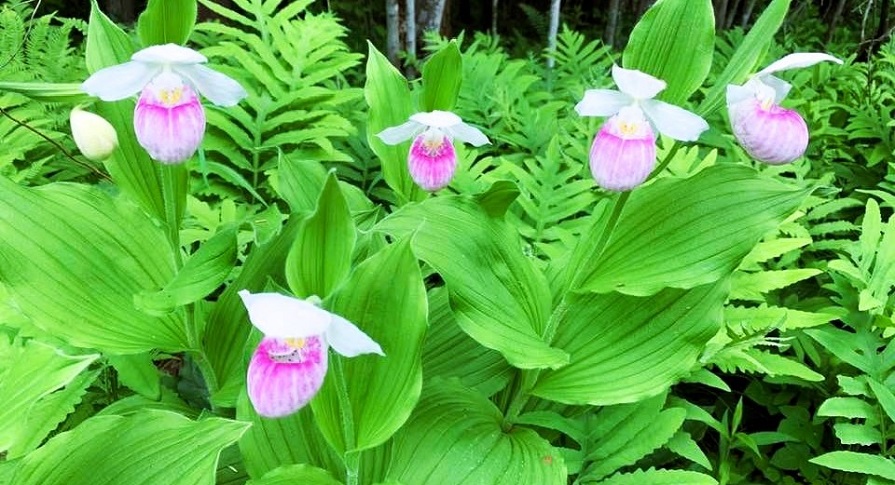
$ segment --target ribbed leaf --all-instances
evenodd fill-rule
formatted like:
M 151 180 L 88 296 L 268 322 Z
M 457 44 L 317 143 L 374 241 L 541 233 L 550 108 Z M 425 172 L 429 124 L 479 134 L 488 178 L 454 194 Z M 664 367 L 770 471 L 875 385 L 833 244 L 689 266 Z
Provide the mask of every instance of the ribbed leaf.
M 582 269 L 572 287 L 590 291 L 616 291 L 633 295 L 648 295 L 667 287 L 688 288 L 716 281 L 730 274 L 760 239 L 796 210 L 809 192 L 760 176 L 750 168 L 732 165 L 715 165 L 688 179 L 663 179 L 633 193 L 603 251 Z
M 302 464 L 281 467 L 269 472 L 259 479 L 250 480 L 246 485 L 292 485 L 298 483 L 305 485 L 341 485 L 341 482 L 333 478 L 331 474 L 325 470 L 307 465 Z
M 110 355 L 106 357 L 117 373 L 117 377 L 121 384 L 142 395 L 157 401 L 160 397 L 160 374 L 158 368 L 154 365 L 151 354 L 147 353 L 120 355 Z
M 369 54 L 366 69 L 366 83 L 364 89 L 364 95 L 370 109 L 367 124 L 367 140 L 370 147 L 380 160 L 385 181 L 394 192 L 400 202 L 420 200 L 427 195 L 411 180 L 407 167 L 407 158 L 411 141 L 395 145 L 386 145 L 375 135 L 387 128 L 405 123 L 414 112 L 411 102 L 411 96 L 407 81 L 372 44 L 368 42 Z
M 70 383 L 99 356 L 95 354 L 80 356 L 68 356 L 54 348 L 33 340 L 23 342 L 10 342 L 5 335 L 0 334 L 0 451 L 5 451 L 32 438 L 22 432 L 28 430 L 27 421 L 33 406 L 52 392 Z
M 439 380 L 428 387 L 411 419 L 396 437 L 392 461 L 386 478 L 405 484 L 460 485 L 483 483 L 498 485 L 563 485 L 567 483 L 566 467 L 560 454 L 535 432 L 520 426 L 504 427 L 502 414 L 490 401 L 456 383 Z
M 145 411 L 125 417 L 117 416 L 101 416 L 88 419 L 73 430 L 56 436 L 39 449 L 22 459 L 13 478 L 14 483 L 22 485 L 114 485 L 126 483 L 130 485 L 169 483 L 210 484 L 215 483 L 215 465 L 220 450 L 240 437 L 247 430 L 248 424 L 217 418 L 208 418 L 195 422 L 175 413 L 163 411 Z
M 291 290 L 297 297 L 304 298 L 314 295 L 324 299 L 342 282 L 350 270 L 352 254 L 356 239 L 356 232 L 353 220 L 347 203 L 339 188 L 339 183 L 334 173 L 330 173 L 319 196 L 314 213 L 304 220 L 287 258 L 285 274 Z
M 462 79 L 462 58 L 456 40 L 452 40 L 429 58 L 423 67 L 422 74 L 423 93 L 421 99 L 421 111 L 432 111 L 436 110 L 449 111 L 453 108 L 458 96 Z
M 179 44 L 184 44 L 189 37 L 197 17 L 197 7 L 196 0 L 149 0 L 146 9 L 138 18 L 137 29 L 142 45 L 146 47 L 153 45 L 170 43 Z
M 421 351 L 427 325 L 427 305 L 426 294 L 418 262 L 411 251 L 407 240 L 385 248 L 357 267 L 344 285 L 333 296 L 329 306 L 332 311 L 354 323 L 376 341 L 383 349 L 385 356 L 364 355 L 348 359 L 332 353 L 332 361 L 341 360 L 351 409 L 340 409 L 336 380 L 331 373 L 339 371 L 339 362 L 332 362 L 330 372 L 320 392 L 311 403 L 318 425 L 326 438 L 340 452 L 371 448 L 384 442 L 405 423 L 418 400 L 422 384 Z M 341 412 L 351 412 L 354 418 L 355 443 L 345 443 Z M 383 276 L 388 276 L 386 285 Z
M 878 455 L 874 455 L 849 451 L 833 451 L 808 460 L 814 464 L 838 470 L 882 477 L 888 480 L 895 480 L 895 462 L 885 457 Z
M 559 317 L 554 345 L 572 355 L 570 363 L 561 369 L 542 371 L 533 390 L 534 395 L 564 403 L 603 405 L 632 402 L 661 393 L 692 369 L 705 345 L 719 330 L 722 322 L 722 305 L 726 295 L 726 283 L 721 282 L 688 290 L 665 290 L 650 297 L 633 297 L 616 293 L 606 294 L 589 293 L 569 296 L 567 309 Z
M 133 295 L 147 289 L 160 287 L 174 275 L 172 250 L 161 231 L 141 212 L 126 201 L 112 198 L 97 189 L 77 185 L 56 184 L 34 189 L 23 188 L 0 177 L 0 262 L 0 279 L 6 282 L 15 303 L 38 327 L 77 346 L 99 349 L 111 353 L 137 353 L 157 349 L 175 351 L 189 348 L 181 313 L 173 313 L 159 318 L 138 311 L 132 303 Z
M 568 354 L 550 346 L 542 339 L 550 309 L 551 299 L 545 278 L 523 254 L 518 236 L 513 229 L 501 220 L 490 217 L 471 197 L 435 197 L 420 203 L 408 205 L 388 217 L 377 226 L 378 230 L 401 237 L 411 236 L 415 254 L 434 268 L 443 277 L 450 294 L 451 307 L 461 328 L 473 338 L 486 347 L 499 351 L 513 365 L 522 368 L 559 367 L 568 362 Z
M 632 31 L 624 53 L 623 61 L 626 68 L 640 70 L 667 82 L 667 88 L 659 97 L 673 104 L 682 104 L 700 87 L 710 71 L 714 49 L 714 11 L 710 0 L 658 0 L 643 16 Z

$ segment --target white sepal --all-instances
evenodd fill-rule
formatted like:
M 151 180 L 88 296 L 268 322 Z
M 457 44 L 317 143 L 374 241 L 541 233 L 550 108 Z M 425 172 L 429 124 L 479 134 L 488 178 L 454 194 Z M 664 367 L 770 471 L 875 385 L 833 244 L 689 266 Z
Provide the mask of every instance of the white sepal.
M 207 58 L 195 50 L 175 44 L 171 43 L 162 45 L 154 45 L 143 49 L 133 54 L 131 58 L 132 61 L 154 64 L 195 64 L 207 62 Z
M 763 75 L 760 79 L 760 81 L 763 85 L 768 87 L 773 90 L 775 103 L 779 104 L 788 94 L 792 87 L 789 83 L 781 79 L 771 75 Z M 755 78 L 753 79 L 756 80 L 760 78 Z
M 685 109 L 657 100 L 642 100 L 641 106 L 646 115 L 660 133 L 680 141 L 696 141 L 702 132 L 706 131 L 709 127 L 708 123 L 701 117 Z
M 586 91 L 583 98 L 575 107 L 576 112 L 581 116 L 595 116 L 604 117 L 613 115 L 617 113 L 624 107 L 632 104 L 635 101 L 628 95 L 616 90 L 604 89 L 591 89 Z
M 620 91 L 637 100 L 652 99 L 667 86 L 665 82 L 650 75 L 637 70 L 623 68 L 617 65 L 613 65 L 612 72 L 612 76 Z
M 444 128 L 456 125 L 462 122 L 461 118 L 457 115 L 451 112 L 445 111 L 436 110 L 429 112 L 422 112 L 411 115 L 410 120 L 420 123 L 429 127 L 440 128 Z
M 332 321 L 325 335 L 326 341 L 336 352 L 346 357 L 354 357 L 358 355 L 374 353 L 381 355 L 385 355 L 380 346 L 365 333 L 352 323 L 345 319 L 337 315 L 332 315 Z
M 173 71 L 187 79 L 198 92 L 213 103 L 220 106 L 233 106 L 247 96 L 245 89 L 236 81 L 228 76 L 200 64 L 185 64 L 172 66 Z
M 276 293 L 251 293 L 247 290 L 240 290 L 239 294 L 247 310 L 251 323 L 266 336 L 278 338 L 300 338 L 324 334 L 328 329 L 333 319 L 333 314 L 306 301 Z
M 824 53 L 792 53 L 776 61 L 754 75 L 758 77 L 777 72 L 791 69 L 808 67 L 821 62 L 828 61 L 842 64 L 842 61 L 835 57 Z
M 730 84 L 727 86 L 726 97 L 726 101 L 729 110 L 733 106 L 741 102 L 755 98 L 755 92 L 745 86 Z
M 388 145 L 396 145 L 410 139 L 415 137 L 427 129 L 425 125 L 416 121 L 411 120 L 400 125 L 388 128 L 375 135 Z
M 485 134 L 477 128 L 462 122 L 459 123 L 442 129 L 442 131 L 446 134 L 451 137 L 473 145 L 473 146 L 477 147 L 491 143 Z
M 138 93 L 157 75 L 162 71 L 162 66 L 146 64 L 141 62 L 130 61 L 125 63 L 101 69 L 93 74 L 81 84 L 81 89 L 88 94 L 99 98 L 105 101 L 115 101 L 129 97 Z

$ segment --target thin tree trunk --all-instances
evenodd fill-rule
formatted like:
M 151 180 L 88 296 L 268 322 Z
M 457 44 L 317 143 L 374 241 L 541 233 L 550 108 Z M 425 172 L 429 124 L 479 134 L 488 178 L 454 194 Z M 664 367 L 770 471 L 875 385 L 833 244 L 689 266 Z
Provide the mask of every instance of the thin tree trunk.
M 424 32 L 433 31 L 441 32 L 442 23 L 446 0 L 420 0 L 420 8 L 417 13 L 417 25 L 418 31 Z
M 748 26 L 750 20 L 755 6 L 756 6 L 757 0 L 749 0 L 744 10 L 741 18 L 741 22 L 740 26 L 744 29 Z
M 417 37 L 416 26 L 415 0 L 405 0 L 405 27 L 406 31 L 405 40 L 405 49 L 412 58 L 416 58 L 417 53 L 416 44 Z
M 833 40 L 833 36 L 836 32 L 836 28 L 839 23 L 839 19 L 843 18 L 842 17 L 842 13 L 845 9 L 845 0 L 839 0 L 836 4 L 836 10 L 833 10 L 833 14 L 830 18 L 830 22 L 827 28 L 827 37 L 826 41 L 829 42 Z
M 560 14 L 561 0 L 551 0 L 550 15 L 550 20 L 548 34 L 548 54 L 547 65 L 548 69 L 552 69 L 555 63 L 555 56 L 559 26 Z
M 639 0 L 636 7 L 637 8 L 636 12 L 636 16 L 638 19 L 643 16 L 647 9 L 653 6 L 654 0 Z
M 398 0 L 386 0 L 386 15 L 387 37 L 387 57 L 394 65 L 398 65 L 398 52 L 400 47 L 399 30 L 399 11 Z
M 729 0 L 717 0 L 715 6 L 715 10 L 716 30 L 718 31 L 723 30 L 727 14 Z
M 133 23 L 136 19 L 136 8 L 134 0 L 106 0 L 104 11 L 117 21 L 124 23 Z
M 731 4 L 729 2 L 727 16 L 724 23 L 724 30 L 730 29 L 733 25 L 736 18 L 736 14 L 741 7 L 742 0 L 731 0 Z
M 617 28 L 620 11 L 620 0 L 610 0 L 609 4 L 608 17 L 603 37 L 604 43 L 610 46 L 614 45 L 615 41 L 615 36 Z
M 492 0 L 492 12 L 491 33 L 493 36 L 497 36 L 498 22 L 498 8 L 499 0 Z

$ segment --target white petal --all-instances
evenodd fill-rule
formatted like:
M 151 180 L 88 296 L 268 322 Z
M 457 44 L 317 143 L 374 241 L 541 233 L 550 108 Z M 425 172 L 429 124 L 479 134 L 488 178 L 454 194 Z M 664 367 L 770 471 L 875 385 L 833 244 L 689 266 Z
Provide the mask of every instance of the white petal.
M 415 137 L 426 130 L 426 126 L 418 122 L 411 120 L 397 126 L 388 128 L 384 130 L 376 135 L 378 137 L 385 143 L 391 145 L 395 145 Z
M 170 43 L 162 45 L 154 45 L 143 49 L 133 54 L 131 59 L 134 61 L 156 64 L 194 64 L 207 62 L 207 58 L 195 50 L 175 44 Z
M 198 92 L 213 103 L 220 106 L 233 106 L 248 95 L 238 82 L 223 74 L 205 66 L 197 64 L 171 66 L 175 72 L 187 79 Z
M 333 315 L 332 321 L 326 333 L 326 341 L 335 351 L 344 356 L 349 357 L 353 357 L 363 354 L 375 353 L 381 355 L 385 355 L 379 344 L 374 341 L 366 334 L 351 322 L 337 315 Z
M 239 294 L 247 310 L 251 323 L 266 336 L 278 338 L 299 338 L 324 334 L 330 326 L 333 319 L 332 314 L 306 301 L 276 293 L 259 293 L 253 294 L 246 290 L 240 290 Z
M 576 112 L 581 116 L 601 116 L 599 117 L 611 116 L 617 113 L 624 107 L 633 104 L 634 100 L 628 95 L 616 90 L 604 89 L 592 89 L 586 91 L 583 98 L 575 107 Z
M 794 53 L 786 56 L 773 63 L 757 73 L 756 76 L 762 76 L 776 72 L 791 69 L 808 67 L 821 62 L 828 61 L 842 64 L 842 61 L 835 57 L 824 53 Z
M 760 78 L 761 82 L 773 90 L 775 102 L 778 104 L 787 96 L 792 87 L 790 84 L 777 77 L 770 75 L 765 75 Z
M 431 112 L 422 112 L 411 115 L 410 120 L 420 123 L 429 127 L 442 128 L 453 126 L 463 122 L 458 115 L 451 112 L 435 110 Z
M 744 101 L 754 98 L 755 94 L 752 90 L 744 86 L 730 84 L 727 86 L 726 97 L 728 109 L 732 106 Z
M 709 128 L 707 122 L 699 116 L 685 109 L 657 100 L 646 100 L 641 102 L 641 106 L 647 116 L 659 132 L 674 139 L 682 141 L 694 141 L 698 139 L 701 133 Z
M 443 129 L 442 131 L 451 137 L 473 145 L 477 147 L 491 143 L 485 134 L 477 128 L 462 122 L 459 123 Z
M 126 98 L 134 95 L 141 91 L 152 79 L 163 70 L 160 66 L 131 61 L 99 70 L 82 83 L 81 88 L 84 92 L 97 97 L 105 101 L 114 101 Z
M 620 91 L 635 99 L 641 100 L 654 98 L 657 94 L 666 88 L 665 82 L 650 75 L 637 70 L 625 69 L 617 65 L 613 65 L 612 72 L 612 76 Z

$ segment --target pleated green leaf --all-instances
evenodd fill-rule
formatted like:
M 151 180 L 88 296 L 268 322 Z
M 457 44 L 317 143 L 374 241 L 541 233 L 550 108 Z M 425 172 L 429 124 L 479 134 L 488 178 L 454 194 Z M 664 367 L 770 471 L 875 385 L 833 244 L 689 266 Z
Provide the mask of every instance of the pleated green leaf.
M 455 381 L 438 380 L 426 388 L 424 395 L 408 424 L 396 435 L 391 465 L 385 478 L 405 484 L 446 485 L 488 484 L 499 485 L 563 485 L 567 483 L 567 471 L 561 454 L 535 432 L 520 426 L 504 426 L 502 414 L 492 403 L 482 396 L 465 388 Z
M 132 197 L 149 213 L 161 221 L 167 221 L 165 203 L 161 188 L 165 177 L 170 178 L 174 193 L 176 221 L 171 221 L 175 227 L 179 227 L 179 220 L 184 210 L 188 179 L 185 165 L 163 166 L 153 161 L 137 141 L 133 124 L 134 102 L 131 98 L 114 102 L 96 102 L 96 112 L 108 120 L 117 132 L 119 148 L 104 162 L 112 178 L 120 189 Z M 93 0 L 86 41 L 86 61 L 88 69 L 91 73 L 103 68 L 127 62 L 134 51 L 134 47 L 128 35 L 119 27 L 101 12 L 95 0 Z
M 879 455 L 862 453 L 850 451 L 833 451 L 816 457 L 809 460 L 811 463 L 833 469 L 855 473 L 859 473 L 881 477 L 890 480 L 895 480 L 895 461 Z
M 421 352 L 427 324 L 427 306 L 426 293 L 418 263 L 406 240 L 385 248 L 357 267 L 345 284 L 334 295 L 328 306 L 335 313 L 353 322 L 382 347 L 385 356 L 367 355 L 346 359 L 332 352 L 330 371 L 319 394 L 310 402 L 321 431 L 338 452 L 368 449 L 383 443 L 405 423 L 419 398 L 422 382 Z M 344 373 L 351 410 L 340 409 L 336 379 L 332 374 L 342 367 Z M 342 412 L 350 412 L 354 419 L 354 443 L 346 443 L 343 433 Z
M 394 146 L 383 143 L 376 135 L 385 129 L 405 123 L 414 112 L 410 91 L 405 78 L 372 44 L 368 42 L 369 54 L 366 69 L 366 83 L 364 89 L 364 96 L 370 109 L 367 124 L 367 143 L 380 160 L 384 179 L 389 186 L 395 193 L 400 204 L 410 201 L 423 199 L 427 195 L 412 181 L 407 168 L 407 159 L 411 140 Z
M 660 98 L 672 104 L 682 104 L 701 86 L 710 71 L 714 49 L 714 13 L 711 0 L 659 0 L 646 12 L 632 31 L 623 56 L 624 67 L 643 71 L 666 82 L 668 88 L 660 94 Z
M 411 236 L 415 254 L 434 268 L 443 278 L 449 291 L 451 307 L 459 325 L 471 337 L 486 347 L 499 351 L 512 365 L 522 368 L 558 367 L 568 363 L 568 355 L 562 350 L 550 347 L 542 338 L 550 310 L 551 298 L 546 279 L 523 254 L 518 234 L 502 220 L 491 217 L 470 197 L 457 196 L 432 198 L 421 203 L 406 206 L 389 216 L 377 226 L 378 230 L 400 237 Z
M 783 22 L 790 6 L 791 0 L 772 0 L 744 38 L 737 49 L 728 61 L 726 66 L 707 93 L 697 110 L 700 115 L 707 116 L 724 105 L 727 85 L 732 83 L 737 84 L 742 84 L 748 75 L 758 70 L 757 64 L 764 54 Z
M 248 481 L 246 485 L 292 485 L 298 483 L 305 485 L 341 485 L 341 482 L 333 478 L 328 471 L 318 468 L 302 464 L 286 466 L 276 469 L 265 475 L 262 478 Z
M 22 431 L 27 429 L 29 413 L 39 400 L 72 381 L 93 362 L 100 356 L 95 354 L 79 356 L 69 356 L 50 346 L 31 340 L 24 342 L 10 342 L 5 335 L 0 334 L 0 452 L 4 452 L 32 437 L 23 435 Z
M 337 472 L 341 475 L 344 469 L 340 457 L 333 452 L 316 426 L 311 409 L 307 407 L 285 418 L 275 419 L 264 418 L 257 415 L 251 405 L 246 394 L 242 392 L 239 396 L 236 409 L 237 420 L 251 422 L 251 426 L 238 442 L 243 461 L 250 476 L 256 478 L 266 477 L 268 473 L 286 466 L 303 463 Z
M 350 270 L 352 254 L 356 239 L 355 226 L 347 203 L 339 188 L 339 183 L 334 173 L 330 173 L 319 196 L 315 211 L 303 222 L 287 258 L 285 274 L 291 290 L 297 297 L 304 298 L 314 295 L 324 299 L 344 280 Z
M 13 482 L 20 485 L 83 485 L 200 484 L 214 484 L 217 458 L 221 449 L 237 440 L 247 430 L 248 424 L 220 418 L 210 418 L 194 421 L 172 412 L 149 410 L 126 416 L 101 416 L 88 419 L 73 430 L 57 435 L 43 446 L 21 460 L 13 477 Z
M 161 394 L 160 383 L 160 372 L 154 364 L 150 353 L 142 353 L 140 354 L 118 355 L 110 355 L 106 357 L 117 373 L 117 378 L 122 384 L 141 395 L 154 400 L 158 400 Z
M 165 285 L 161 290 L 135 295 L 134 302 L 137 307 L 149 311 L 164 313 L 172 311 L 177 307 L 195 302 L 210 294 L 224 282 L 232 270 L 237 258 L 237 249 L 236 228 L 232 227 L 219 232 L 203 243 L 197 251 L 191 255 L 170 282 Z
M 772 230 L 796 210 L 811 189 L 801 189 L 761 176 L 751 168 L 734 165 L 718 165 L 707 168 L 689 179 L 663 179 L 633 193 L 604 249 L 582 269 L 571 287 L 600 292 L 616 291 L 632 295 L 649 295 L 666 288 L 691 288 L 716 281 L 729 275 L 767 232 Z
M 173 277 L 174 265 L 171 247 L 160 230 L 136 207 L 121 198 L 114 199 L 97 189 L 73 184 L 53 184 L 34 189 L 20 187 L 0 177 L 0 254 L 0 277 L 6 284 L 16 304 L 38 327 L 77 346 L 97 349 L 114 354 L 137 353 L 158 349 L 176 351 L 189 348 L 182 315 L 174 313 L 159 317 L 148 315 L 136 309 L 132 303 L 133 295 L 147 289 L 160 287 Z
M 137 29 L 142 45 L 146 47 L 153 45 L 170 43 L 183 44 L 187 41 L 197 18 L 197 0 L 149 0 L 146 9 L 138 18 Z
M 559 318 L 554 345 L 572 355 L 570 363 L 563 368 L 541 372 L 532 393 L 540 397 L 569 404 L 607 405 L 634 402 L 661 393 L 692 370 L 705 345 L 720 329 L 722 321 L 722 305 L 726 296 L 727 284 L 721 282 L 688 290 L 667 289 L 649 297 L 633 297 L 617 293 L 603 294 L 569 294 L 566 309 Z
M 421 110 L 426 112 L 436 110 L 449 111 L 453 108 L 458 96 L 462 79 L 462 57 L 456 40 L 452 40 L 427 60 L 422 70 L 422 77 L 423 91 L 421 99 Z
M 252 329 L 244 306 L 238 294 L 239 290 L 246 289 L 252 292 L 263 292 L 269 280 L 285 286 L 284 266 L 287 255 L 292 245 L 302 221 L 303 214 L 293 214 L 277 236 L 266 244 L 254 247 L 250 252 L 239 274 L 218 299 L 208 316 L 205 331 L 205 353 L 214 371 L 214 376 L 205 376 L 212 390 L 212 399 L 218 405 L 232 407 L 236 404 L 238 394 L 244 385 L 247 362 L 245 351 L 246 343 Z

